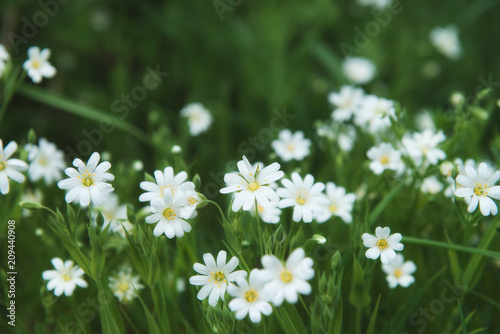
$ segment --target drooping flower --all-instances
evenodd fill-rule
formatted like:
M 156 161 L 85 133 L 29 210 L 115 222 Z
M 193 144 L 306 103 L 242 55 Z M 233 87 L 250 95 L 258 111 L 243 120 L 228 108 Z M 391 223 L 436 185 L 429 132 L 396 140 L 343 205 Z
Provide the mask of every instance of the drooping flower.
M 144 285 L 140 281 L 140 277 L 132 275 L 132 268 L 124 264 L 115 275 L 108 278 L 109 282 L 109 287 L 115 297 L 121 302 L 126 303 L 131 301 L 137 297 L 137 291 L 144 289 Z
M 293 160 L 302 161 L 305 157 L 309 155 L 311 142 L 310 140 L 304 137 L 304 133 L 300 131 L 293 133 L 288 129 L 284 129 L 279 132 L 278 139 L 272 141 L 271 145 L 276 154 L 284 161 L 289 161 Z
M 225 174 L 224 179 L 226 186 L 219 191 L 224 194 L 235 193 L 235 197 L 232 206 L 232 210 L 237 213 L 242 207 L 244 211 L 249 211 L 252 207 L 256 200 L 258 204 L 264 207 L 268 206 L 270 202 L 278 202 L 279 198 L 274 189 L 270 188 L 270 184 L 282 178 L 284 174 L 280 169 L 280 164 L 276 162 L 268 166 L 252 166 L 247 159 L 244 155 L 243 159 L 237 163 L 239 173 L 234 172 Z
M 458 60 L 461 56 L 462 50 L 460 42 L 458 38 L 458 30 L 454 25 L 450 25 L 444 28 L 442 27 L 437 27 L 432 30 L 430 34 L 430 38 L 431 42 L 438 51 L 447 57 L 453 60 Z
M 329 202 L 322 192 L 325 188 L 324 184 L 320 182 L 314 183 L 314 178 L 311 174 L 307 174 L 303 180 L 297 172 L 293 172 L 291 176 L 291 180 L 283 178 L 282 183 L 285 188 L 278 188 L 277 192 L 281 199 L 278 205 L 279 208 L 294 207 L 293 215 L 293 219 L 296 223 L 302 220 L 306 223 L 312 222 L 312 220 L 322 216 Z
M 401 174 L 404 170 L 405 166 L 401 159 L 401 152 L 393 148 L 391 144 L 387 143 L 381 143 L 380 145 L 370 148 L 367 152 L 367 157 L 372 160 L 369 166 L 372 171 L 377 175 L 381 174 L 386 170 L 391 170 L 395 171 L 397 175 Z
M 208 110 L 200 103 L 190 103 L 181 110 L 180 113 L 181 117 L 184 117 L 188 119 L 189 131 L 192 136 L 196 136 L 203 132 L 207 131 L 212 123 L 213 122 L 213 118 L 209 110 Z
M 336 216 L 341 218 L 344 222 L 348 224 L 352 222 L 352 217 L 351 212 L 357 196 L 353 193 L 346 193 L 345 188 L 336 185 L 332 182 L 328 182 L 326 185 L 326 197 L 330 203 L 327 206 L 327 210 L 325 210 L 323 215 L 316 220 L 321 223 L 329 220 L 332 216 Z
M 52 78 L 56 73 L 56 69 L 50 64 L 48 60 L 51 54 L 50 50 L 46 48 L 40 51 L 40 47 L 35 46 L 28 48 L 28 53 L 29 59 L 24 62 L 23 67 L 27 72 L 28 76 L 31 78 L 34 83 L 40 83 L 43 77 L 48 78 Z
M 61 296 L 63 293 L 67 296 L 71 296 L 76 286 L 84 288 L 88 286 L 87 282 L 81 277 L 84 275 L 84 271 L 76 265 L 74 265 L 72 260 L 67 260 L 64 262 L 59 258 L 56 257 L 51 260 L 55 270 L 48 270 L 43 272 L 42 276 L 44 280 L 48 280 L 47 287 L 48 290 L 54 290 L 54 296 Z
M 331 116 L 334 121 L 340 122 L 344 122 L 351 119 L 352 115 L 356 112 L 362 102 L 364 93 L 362 89 L 351 86 L 343 86 L 339 93 L 333 92 L 329 94 L 328 99 L 330 103 L 336 107 L 332 112 Z
M 308 281 L 314 277 L 313 261 L 310 257 L 305 257 L 305 251 L 301 248 L 296 248 L 289 256 L 284 265 L 275 255 L 264 255 L 261 260 L 264 268 L 261 271 L 262 276 L 268 279 L 269 281 L 264 288 L 265 293 L 269 296 L 270 300 L 277 306 L 281 305 L 285 299 L 292 304 L 298 302 L 298 294 L 307 295 L 311 293 L 311 287 Z
M 462 186 L 455 191 L 455 196 L 462 197 L 468 201 L 468 212 L 472 213 L 476 210 L 478 205 L 482 214 L 487 217 L 490 213 L 495 216 L 498 212 L 498 208 L 496 204 L 492 199 L 500 199 L 500 186 L 495 186 L 496 182 L 500 179 L 500 170 L 498 170 L 493 173 L 488 167 L 486 163 L 481 163 L 478 168 L 478 172 L 473 168 L 469 166 L 465 166 L 465 174 L 459 174 L 456 178 L 457 185 Z
M 108 182 L 114 180 L 114 175 L 107 172 L 111 166 L 110 162 L 104 161 L 99 164 L 100 157 L 99 153 L 95 152 L 91 155 L 86 165 L 80 158 L 74 159 L 73 164 L 78 170 L 70 167 L 65 170 L 65 174 L 69 176 L 69 178 L 59 181 L 57 187 L 68 190 L 65 199 L 67 203 L 79 202 L 82 207 L 88 206 L 91 202 L 96 205 L 101 204 L 105 195 L 115 190 Z
M 188 197 L 184 194 L 179 194 L 174 197 L 170 191 L 166 191 L 162 199 L 153 199 L 151 202 L 151 215 L 145 218 L 146 223 L 151 224 L 157 223 L 153 232 L 156 237 L 158 237 L 164 234 L 171 240 L 174 236 L 181 237 L 186 233 L 191 231 L 191 225 L 185 220 L 190 218 L 182 209 L 188 205 Z
M 189 280 L 190 284 L 202 287 L 197 295 L 198 300 L 203 300 L 209 298 L 208 302 L 210 306 L 215 307 L 219 299 L 224 300 L 224 295 L 227 287 L 232 284 L 239 278 L 247 278 L 247 272 L 243 270 L 234 271 L 239 263 L 238 258 L 234 257 L 226 264 L 227 253 L 224 251 L 219 251 L 216 262 L 212 254 L 206 252 L 203 256 L 205 264 L 195 263 L 192 268 L 201 275 L 192 276 Z
M 57 181 L 61 180 L 62 176 L 62 171 L 65 169 L 64 154 L 61 150 L 58 150 L 55 144 L 47 141 L 45 138 L 40 138 L 38 146 L 29 144 L 25 147 L 28 152 L 28 159 L 30 163 L 28 171 L 28 176 L 33 183 L 43 178 L 46 185 L 50 185 Z
M 403 287 L 407 287 L 412 284 L 415 280 L 412 274 L 417 270 L 416 266 L 413 261 L 404 261 L 403 255 L 397 253 L 396 259 L 392 260 L 387 264 L 383 264 L 382 267 L 383 271 L 387 274 L 386 278 L 390 288 L 394 288 L 398 285 Z
M 24 161 L 17 159 L 9 159 L 14 153 L 17 149 L 17 142 L 11 141 L 4 149 L 2 140 L 0 138 L 0 193 L 4 195 L 8 194 L 10 190 L 9 178 L 13 180 L 18 183 L 23 183 L 25 180 L 25 176 L 21 172 L 28 170 L 28 165 Z
M 263 293 L 264 284 L 266 283 L 266 279 L 258 269 L 253 269 L 250 273 L 248 282 L 243 278 L 240 277 L 236 279 L 237 286 L 233 285 L 229 285 L 227 289 L 228 293 L 234 298 L 230 301 L 228 306 L 231 311 L 236 312 L 235 317 L 239 320 L 243 320 L 248 314 L 252 323 L 259 323 L 261 320 L 261 313 L 267 316 L 272 313 L 272 308 L 269 302 L 269 296 Z
M 375 231 L 375 236 L 374 236 L 365 232 L 362 236 L 364 247 L 369 247 L 365 254 L 367 258 L 375 260 L 380 256 L 382 264 L 388 264 L 392 260 L 396 258 L 396 251 L 403 251 L 404 245 L 400 242 L 403 236 L 399 233 L 397 233 L 390 235 L 390 227 L 377 227 Z
M 157 169 L 154 173 L 156 183 L 147 181 L 140 182 L 140 188 L 147 191 L 139 196 L 139 201 L 144 202 L 163 198 L 166 193 L 169 192 L 174 196 L 179 193 L 184 193 L 190 190 L 196 189 L 194 183 L 186 180 L 188 176 L 186 172 L 182 171 L 175 175 L 172 167 L 166 167 L 163 172 Z
M 372 80 L 375 74 L 376 68 L 373 62 L 367 58 L 357 57 L 347 57 L 342 64 L 343 73 L 349 80 L 355 84 L 363 84 L 367 83 Z

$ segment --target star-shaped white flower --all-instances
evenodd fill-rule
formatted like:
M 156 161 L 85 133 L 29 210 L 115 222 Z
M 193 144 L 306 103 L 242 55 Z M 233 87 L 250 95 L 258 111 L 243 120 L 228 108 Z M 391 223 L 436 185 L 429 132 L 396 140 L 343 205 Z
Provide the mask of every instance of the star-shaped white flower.
M 362 101 L 364 93 L 362 89 L 351 86 L 343 86 L 339 93 L 333 92 L 329 94 L 328 98 L 330 103 L 336 107 L 332 112 L 331 116 L 334 121 L 340 122 L 344 122 L 349 120 L 359 107 Z
M 376 70 L 374 63 L 370 60 L 366 58 L 358 57 L 348 57 L 343 61 L 342 66 L 343 72 L 348 79 L 352 82 L 356 84 L 363 84 L 367 83 L 372 80 L 375 74 Z
M 455 191 L 455 195 L 463 198 L 469 201 L 468 210 L 471 213 L 475 211 L 478 205 L 479 205 L 481 213 L 487 217 L 490 213 L 495 216 L 498 212 L 498 208 L 495 202 L 490 198 L 500 199 L 500 186 L 495 186 L 495 184 L 500 178 L 500 171 L 498 170 L 492 173 L 489 169 L 486 163 L 480 163 L 477 173 L 474 168 L 465 165 L 465 175 L 461 174 L 456 177 L 456 183 L 462 187 L 456 190 Z
M 114 180 L 114 176 L 106 171 L 112 166 L 109 162 L 105 161 L 99 164 L 100 157 L 99 153 L 95 152 L 91 156 L 86 165 L 81 159 L 75 158 L 72 164 L 79 169 L 71 168 L 65 169 L 65 174 L 70 177 L 58 182 L 59 188 L 68 190 L 65 199 L 67 203 L 79 202 L 82 207 L 88 206 L 91 202 L 97 205 L 102 203 L 104 195 L 115 190 L 108 182 Z
M 46 48 L 40 51 L 40 47 L 35 46 L 28 48 L 28 53 L 29 59 L 24 62 L 23 67 L 27 72 L 28 76 L 31 78 L 34 83 L 40 83 L 43 77 L 48 78 L 52 78 L 56 73 L 56 69 L 50 64 L 48 60 L 51 54 L 50 50 Z
M 404 261 L 403 255 L 397 253 L 396 259 L 392 260 L 387 264 L 383 264 L 382 267 L 383 271 L 387 274 L 386 278 L 390 288 L 394 288 L 398 285 L 403 287 L 407 287 L 415 281 L 414 277 L 411 275 L 417 270 L 416 266 L 413 261 Z
M 372 171 L 377 175 L 381 174 L 386 170 L 391 170 L 395 171 L 397 175 L 401 174 L 404 170 L 405 166 L 401 159 L 401 152 L 393 148 L 391 144 L 387 143 L 381 143 L 380 145 L 370 148 L 367 152 L 367 157 L 372 160 L 369 166 Z
M 144 202 L 153 200 L 163 198 L 165 193 L 166 193 L 168 189 L 173 197 L 178 193 L 183 193 L 189 190 L 194 190 L 195 186 L 193 182 L 188 181 L 186 182 L 188 175 L 184 170 L 175 175 L 172 167 L 166 167 L 163 172 L 157 169 L 154 173 L 156 183 L 145 181 L 141 182 L 140 185 L 141 189 L 147 191 L 139 196 L 139 201 Z
M 192 136 L 196 136 L 203 132 L 207 131 L 210 127 L 213 121 L 213 118 L 209 110 L 208 110 L 200 103 L 191 103 L 186 106 L 180 111 L 180 116 L 188 119 L 189 132 Z
M 109 282 L 109 286 L 114 296 L 121 302 L 126 303 L 131 301 L 137 297 L 137 291 L 144 289 L 144 285 L 140 281 L 139 276 L 134 276 L 132 273 L 132 268 L 128 266 L 124 265 L 115 275 L 108 278 Z
M 28 165 L 24 161 L 17 159 L 8 159 L 13 155 L 17 148 L 17 143 L 13 141 L 9 142 L 9 144 L 4 149 L 2 140 L 0 138 L 0 193 L 4 195 L 8 194 L 10 190 L 9 178 L 19 183 L 23 183 L 25 180 L 25 176 L 21 172 L 28 170 Z
M 311 142 L 310 140 L 304 137 L 304 133 L 300 131 L 293 133 L 288 129 L 284 129 L 279 132 L 278 139 L 272 141 L 271 145 L 277 155 L 285 162 L 293 160 L 302 161 L 305 157 L 309 155 Z
M 145 218 L 147 224 L 159 223 L 154 227 L 154 235 L 158 237 L 164 234 L 171 240 L 174 236 L 181 237 L 186 233 L 191 231 L 191 225 L 185 220 L 191 217 L 182 210 L 188 205 L 188 197 L 185 195 L 172 196 L 171 191 L 166 191 L 162 199 L 155 199 L 151 201 L 151 211 L 153 214 Z
M 226 264 L 227 253 L 224 251 L 219 251 L 216 262 L 213 256 L 209 253 L 205 253 L 203 257 L 205 264 L 195 263 L 192 268 L 201 275 L 192 276 L 189 280 L 190 284 L 198 286 L 203 286 L 198 293 L 196 297 L 200 300 L 203 300 L 209 297 L 208 304 L 214 308 L 220 298 L 224 301 L 225 292 L 227 287 L 239 278 L 247 278 L 247 272 L 243 270 L 234 271 L 240 262 L 236 257 L 232 257 L 230 261 Z
M 367 258 L 375 260 L 380 256 L 382 264 L 388 264 L 392 260 L 396 258 L 396 251 L 401 251 L 404 249 L 404 245 L 399 242 L 403 239 L 401 233 L 397 233 L 390 235 L 390 227 L 377 227 L 375 231 L 376 236 L 366 233 L 362 234 L 363 243 L 365 247 L 369 247 L 365 254 Z
M 339 217 L 346 223 L 350 224 L 352 221 L 352 217 L 351 212 L 357 196 L 353 193 L 346 193 L 345 188 L 336 185 L 332 182 L 328 182 L 326 185 L 326 197 L 329 201 L 327 208 L 322 216 L 317 219 L 320 223 L 324 222 L 328 220 L 333 216 Z
M 54 296 L 61 296 L 63 293 L 67 296 L 71 296 L 76 286 L 84 288 L 88 286 L 87 282 L 81 277 L 84 275 L 84 271 L 79 267 L 73 264 L 73 260 L 68 260 L 64 262 L 59 258 L 53 258 L 51 261 L 55 269 L 56 270 L 48 270 L 43 272 L 42 276 L 44 280 L 48 280 L 47 287 L 48 290 L 54 290 Z
M 46 185 L 50 185 L 57 181 L 61 180 L 63 171 L 66 165 L 64 161 L 64 153 L 60 150 L 58 150 L 55 144 L 47 141 L 45 138 L 40 138 L 38 146 L 29 144 L 25 146 L 27 151 L 29 152 L 28 157 L 30 163 L 28 171 L 28 176 L 33 183 L 43 178 Z

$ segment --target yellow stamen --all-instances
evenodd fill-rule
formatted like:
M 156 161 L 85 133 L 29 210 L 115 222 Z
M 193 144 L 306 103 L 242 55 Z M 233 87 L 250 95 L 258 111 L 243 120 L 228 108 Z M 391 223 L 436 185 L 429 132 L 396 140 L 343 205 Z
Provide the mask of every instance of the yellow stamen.
M 7 163 L 3 161 L 0 161 L 0 171 L 4 170 L 7 166 Z
M 258 183 L 254 182 L 253 182 L 249 184 L 248 185 L 248 186 L 247 190 L 249 190 L 253 192 L 260 188 L 260 185 Z
M 163 216 L 168 219 L 171 220 L 175 219 L 176 214 L 173 209 L 168 208 L 163 211 Z
M 219 271 L 214 274 L 215 273 L 211 273 L 212 275 L 211 280 L 214 280 L 216 284 L 220 287 L 220 284 L 228 282 L 227 281 L 225 275 L 223 272 L 224 271 Z
M 403 274 L 403 273 L 401 269 L 397 269 L 394 271 L 394 275 L 396 278 L 400 278 Z
M 251 289 L 250 290 L 246 292 L 244 296 L 247 301 L 251 303 L 257 300 L 258 294 L 255 290 Z
M 333 204 L 332 204 L 328 207 L 329 209 L 332 213 L 336 212 L 338 208 Z
M 305 198 L 301 197 L 302 196 L 297 196 L 296 201 L 299 205 L 301 205 L 305 204 L 306 201 Z
M 293 276 L 289 270 L 283 270 L 281 273 L 280 277 L 283 282 L 288 283 L 293 280 Z
M 474 189 L 474 194 L 480 196 L 486 196 L 488 193 L 488 187 L 486 183 L 483 185 L 479 183 L 476 183 L 476 187 Z
M 379 160 L 383 165 L 388 164 L 390 162 L 390 158 L 389 160 L 388 156 L 384 155 L 385 156 L 382 156 Z
M 386 240 L 385 239 L 381 239 L 377 242 L 377 246 L 382 250 L 388 247 L 388 244 Z
M 41 66 L 41 64 L 39 60 L 33 60 L 32 63 L 32 67 L 35 69 L 39 69 Z

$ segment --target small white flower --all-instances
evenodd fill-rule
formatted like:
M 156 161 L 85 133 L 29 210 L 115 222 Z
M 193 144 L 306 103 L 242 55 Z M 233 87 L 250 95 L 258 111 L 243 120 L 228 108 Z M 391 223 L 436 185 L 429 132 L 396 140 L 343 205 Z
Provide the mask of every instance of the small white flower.
M 372 171 L 377 175 L 381 174 L 386 170 L 391 170 L 395 171 L 397 175 L 401 174 L 404 170 L 405 166 L 401 159 L 401 152 L 393 148 L 391 144 L 387 143 L 382 143 L 378 146 L 371 147 L 367 152 L 367 157 L 372 160 L 369 166 Z
M 376 134 L 385 130 L 391 126 L 391 118 L 396 119 L 394 104 L 394 101 L 383 98 L 380 98 L 374 95 L 367 95 L 362 100 L 358 109 L 356 110 L 354 122 L 359 126 L 372 134 Z
M 239 278 L 247 278 L 247 272 L 243 270 L 234 271 L 239 263 L 238 258 L 234 257 L 226 264 L 227 253 L 224 251 L 219 251 L 216 262 L 213 256 L 209 253 L 205 253 L 203 257 L 205 265 L 196 262 L 193 266 L 194 270 L 201 275 L 192 276 L 189 280 L 190 284 L 198 286 L 203 286 L 198 293 L 196 297 L 200 300 L 203 300 L 209 297 L 208 304 L 214 308 L 220 298 L 224 301 L 224 297 L 227 286 L 230 285 Z
M 4 195 L 8 194 L 10 190 L 9 178 L 13 180 L 18 183 L 23 183 L 25 180 L 25 176 L 21 172 L 28 170 L 28 165 L 24 161 L 17 159 L 9 159 L 14 153 L 17 149 L 17 143 L 13 141 L 9 142 L 4 149 L 2 140 L 0 138 L 0 193 Z
M 436 127 L 433 120 L 432 115 L 429 111 L 424 109 L 419 112 L 416 116 L 415 121 L 419 130 L 423 131 L 428 129 L 433 131 L 434 132 L 436 131 Z
M 182 210 L 182 215 L 186 217 L 189 217 L 189 219 L 195 218 L 197 215 L 197 210 L 196 212 L 197 205 L 201 203 L 203 201 L 202 200 L 196 191 L 192 190 L 187 190 L 185 193 L 187 197 L 187 204 Z
M 460 58 L 462 50 L 460 42 L 458 38 L 458 32 L 457 28 L 453 25 L 449 25 L 447 28 L 437 27 L 432 30 L 430 34 L 430 39 L 432 43 L 436 48 L 440 52 L 449 58 L 455 60 Z
M 302 131 L 298 131 L 292 134 L 292 133 L 289 129 L 285 129 L 280 131 L 277 139 L 272 141 L 271 145 L 276 154 L 284 161 L 288 161 L 293 160 L 302 161 L 305 157 L 309 155 L 311 142 L 310 140 L 304 137 L 304 133 Z
M 268 302 L 269 300 L 268 295 L 264 294 L 263 290 L 266 280 L 258 269 L 253 269 L 250 273 L 248 282 L 243 278 L 240 277 L 235 280 L 238 286 L 232 285 L 228 286 L 227 291 L 234 299 L 231 300 L 228 305 L 231 311 L 236 312 L 235 317 L 239 320 L 243 320 L 248 314 L 252 323 L 259 323 L 261 320 L 261 313 L 267 316 L 272 313 L 272 307 Z
M 137 295 L 138 290 L 144 289 L 144 285 L 140 281 L 139 276 L 134 276 L 132 273 L 132 268 L 128 266 L 124 265 L 120 269 L 115 275 L 108 278 L 109 282 L 109 287 L 113 294 L 119 301 L 124 303 L 132 301 Z
M 181 195 L 173 196 L 169 191 L 164 194 L 163 199 L 155 199 L 151 201 L 151 211 L 153 214 L 145 218 L 147 224 L 151 224 L 158 223 L 155 227 L 153 232 L 156 237 L 158 237 L 164 234 L 171 240 L 174 236 L 180 237 L 184 236 L 184 232 L 191 232 L 191 226 L 185 219 L 191 218 L 183 212 L 183 208 L 188 205 L 188 197 L 185 195 Z
M 269 204 L 266 208 L 258 204 L 258 206 L 257 210 L 260 218 L 266 223 L 271 224 L 275 224 L 279 223 L 281 214 L 282 212 L 278 207 L 278 202 L 269 202 Z M 254 206 L 252 206 L 252 207 L 249 211 L 253 213 L 254 212 L 255 212 Z
M 428 194 L 435 195 L 443 190 L 444 186 L 443 185 L 436 176 L 431 176 L 424 179 L 424 180 L 421 187 L 421 191 L 424 193 Z
M 42 81 L 42 77 L 48 78 L 52 78 L 56 73 L 56 69 L 49 63 L 48 59 L 51 53 L 49 49 L 46 48 L 40 51 L 40 47 L 35 46 L 28 48 L 28 53 L 29 59 L 24 62 L 23 67 L 27 72 L 28 76 L 31 78 L 34 83 L 39 83 Z
M 135 160 L 132 165 L 134 170 L 138 171 L 142 171 L 144 167 L 143 162 L 139 160 Z
M 345 152 L 350 152 L 353 148 L 355 142 L 357 138 L 357 135 L 356 130 L 354 126 L 348 125 L 347 127 L 346 125 L 344 130 L 338 134 L 338 144 L 341 150 Z
M 70 167 L 65 170 L 65 174 L 70 177 L 58 182 L 58 188 L 69 190 L 65 197 L 66 202 L 70 203 L 75 201 L 80 203 L 82 207 L 88 206 L 91 202 L 97 205 L 101 204 L 105 195 L 115 190 L 108 182 L 114 180 L 114 176 L 106 171 L 112 166 L 109 162 L 105 161 L 99 164 L 100 157 L 99 153 L 94 152 L 91 156 L 86 164 L 78 158 L 74 159 L 73 164 L 78 170 Z
M 347 57 L 342 64 L 342 68 L 345 76 L 352 82 L 356 84 L 364 84 L 372 80 L 375 74 L 376 68 L 374 64 L 371 60 L 365 58 L 359 57 Z
M 416 132 L 412 134 L 405 134 L 402 140 L 402 143 L 408 154 L 418 167 L 428 162 L 432 165 L 437 165 L 439 161 L 446 158 L 445 152 L 437 147 L 442 142 L 447 138 L 441 130 L 436 133 L 433 131 L 428 129 L 420 133 Z
M 387 264 L 383 264 L 382 267 L 383 271 L 387 274 L 386 278 L 390 288 L 394 288 L 398 285 L 403 287 L 407 287 L 412 284 L 415 280 L 412 274 L 417 270 L 416 266 L 413 261 L 404 261 L 403 255 L 397 254 L 396 258 Z
M 194 190 L 195 186 L 192 182 L 186 180 L 188 176 L 184 170 L 174 176 L 174 171 L 172 167 L 166 167 L 163 172 L 157 169 L 154 173 L 156 183 L 146 181 L 140 182 L 140 188 L 147 191 L 139 196 L 139 201 L 144 202 L 163 198 L 169 191 L 173 197 L 174 196 L 179 193 L 184 193 L 189 190 Z
M 73 265 L 73 260 L 68 260 L 64 262 L 59 258 L 53 258 L 51 261 L 55 269 L 56 270 L 48 270 L 43 272 L 42 276 L 44 280 L 48 280 L 47 287 L 48 290 L 54 290 L 55 296 L 61 296 L 63 293 L 67 296 L 71 296 L 76 286 L 84 288 L 88 286 L 87 282 L 81 277 L 84 275 L 84 271 L 76 265 Z
M 43 178 L 46 185 L 50 185 L 57 181 L 61 180 L 62 176 L 62 171 L 65 169 L 64 154 L 61 150 L 58 150 L 55 144 L 47 141 L 45 138 L 40 138 L 38 146 L 27 144 L 25 149 L 29 152 L 28 159 L 30 163 L 28 171 L 28 176 L 33 183 Z
M 467 166 L 465 168 L 465 175 L 462 173 L 456 177 L 456 183 L 462 187 L 455 191 L 455 196 L 462 197 L 469 201 L 468 210 L 470 213 L 474 212 L 479 204 L 480 210 L 484 216 L 488 216 L 489 214 L 496 215 L 498 212 L 498 208 L 495 202 L 491 198 L 496 199 L 500 199 L 500 186 L 495 186 L 495 184 L 500 178 L 500 171 L 498 170 L 493 173 L 492 172 L 485 163 L 480 163 L 477 173 L 474 168 Z
M 346 193 L 345 188 L 336 185 L 332 182 L 327 182 L 326 185 L 326 197 L 329 202 L 327 209 L 323 215 L 317 219 L 320 223 L 324 222 L 328 220 L 333 216 L 339 217 L 346 223 L 352 223 L 352 217 L 351 212 L 357 196 L 353 193 Z
M 331 116 L 334 121 L 340 122 L 344 122 L 349 120 L 356 111 L 360 105 L 362 101 L 364 93 L 361 88 L 356 88 L 352 86 L 343 86 L 339 93 L 333 92 L 329 94 L 328 98 L 330 103 L 336 107 L 332 112 Z
M 224 180 L 227 186 L 219 190 L 222 194 L 235 193 L 235 198 L 232 205 L 232 210 L 237 213 L 242 207 L 244 211 L 250 211 L 256 199 L 261 206 L 266 207 L 272 202 L 278 202 L 279 198 L 274 189 L 270 188 L 270 184 L 282 178 L 285 173 L 280 170 L 280 164 L 276 162 L 268 166 L 252 166 L 247 159 L 244 155 L 242 160 L 237 163 L 239 173 L 225 173 Z
M 182 152 L 182 148 L 178 145 L 173 145 L 171 149 L 171 153 L 176 154 Z
M 396 258 L 396 251 L 401 251 L 404 249 L 404 245 L 399 242 L 403 239 L 401 233 L 397 233 L 390 235 L 390 227 L 377 227 L 375 231 L 376 236 L 366 233 L 362 234 L 363 243 L 365 247 L 369 247 L 365 254 L 367 258 L 375 260 L 380 256 L 382 264 L 389 264 L 390 261 Z
M 313 261 L 310 257 L 305 257 L 305 251 L 301 248 L 296 248 L 289 256 L 284 265 L 275 255 L 264 255 L 261 260 L 264 268 L 261 271 L 262 277 L 267 277 L 269 281 L 264 288 L 265 293 L 269 296 L 270 300 L 277 306 L 281 305 L 285 299 L 292 304 L 298 302 L 298 294 L 307 295 L 311 293 L 311 286 L 307 281 L 311 280 L 314 276 Z
M 175 282 L 176 291 L 179 293 L 183 293 L 186 289 L 186 282 L 184 278 L 178 277 Z
M 5 48 L 1 43 L 0 46 L 0 79 L 6 66 L 7 61 L 9 60 L 10 56 Z
M 192 136 L 196 136 L 203 132 L 208 130 L 213 120 L 211 113 L 200 103 L 191 103 L 186 106 L 180 111 L 180 116 L 188 118 L 189 131 Z
M 35 190 L 26 190 L 21 196 L 21 201 L 35 202 L 41 204 L 43 201 L 43 195 L 42 191 L 38 188 L 33 189 Z M 23 208 L 22 211 L 22 216 L 24 217 L 30 217 L 33 211 L 28 209 Z
M 104 221 L 102 228 L 102 230 L 106 229 L 109 224 L 110 226 L 109 230 L 113 232 L 119 232 L 123 229 L 121 224 L 127 221 L 127 210 L 126 205 L 119 205 L 118 196 L 112 193 L 105 197 L 104 196 L 103 202 L 96 206 L 92 207 L 91 215 L 93 219 L 93 223 L 95 224 L 99 211 L 102 214 Z

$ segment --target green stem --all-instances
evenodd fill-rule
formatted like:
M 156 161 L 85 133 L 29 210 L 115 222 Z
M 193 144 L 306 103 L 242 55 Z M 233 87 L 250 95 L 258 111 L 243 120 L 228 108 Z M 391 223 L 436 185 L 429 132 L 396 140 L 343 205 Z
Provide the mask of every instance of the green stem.
M 423 239 L 412 237 L 403 237 L 402 242 L 407 243 L 418 244 L 422 245 L 438 247 L 460 251 L 469 253 L 474 254 L 500 259 L 500 252 L 491 251 L 487 250 L 479 249 L 460 245 L 450 244 L 446 243 L 432 240 Z
M 265 254 L 264 253 L 262 242 L 262 235 L 261 231 L 259 213 L 258 208 L 258 204 L 256 198 L 255 200 L 255 211 L 257 223 L 257 227 L 259 243 L 259 247 L 261 255 Z
M 221 215 L 222 219 L 225 219 L 225 216 L 222 210 L 219 205 L 215 202 L 211 200 L 207 200 L 208 203 L 215 205 L 218 209 Z

